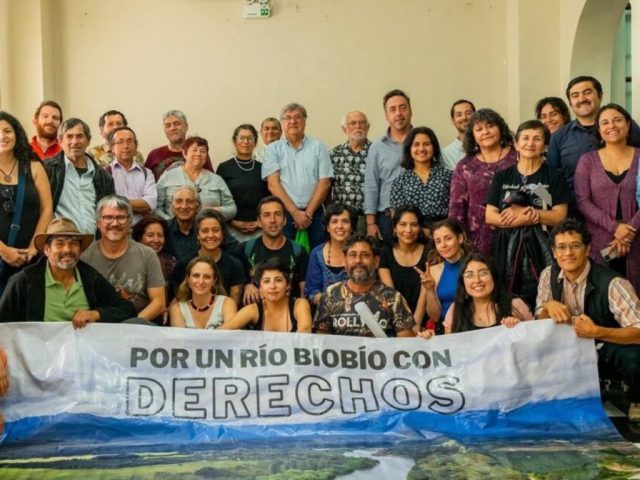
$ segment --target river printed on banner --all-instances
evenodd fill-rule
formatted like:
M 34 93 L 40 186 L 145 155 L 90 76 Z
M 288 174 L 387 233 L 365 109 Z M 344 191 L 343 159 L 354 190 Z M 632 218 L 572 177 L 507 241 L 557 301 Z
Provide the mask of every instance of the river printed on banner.
M 354 438 L 320 438 L 316 440 L 255 442 L 217 443 L 175 446 L 161 445 L 127 448 L 104 445 L 95 447 L 36 445 L 13 445 L 0 447 L 0 479 L 42 478 L 57 479 L 114 478 L 143 478 L 182 479 L 186 478 L 283 479 L 348 479 L 353 480 L 375 478 L 478 478 L 543 479 L 560 478 L 583 479 L 612 478 L 638 478 L 640 474 L 640 450 L 613 433 L 609 436 L 588 439 L 583 436 L 579 439 L 513 440 L 482 442 L 467 442 L 440 437 L 431 440 L 390 443 L 381 439 L 358 443 Z

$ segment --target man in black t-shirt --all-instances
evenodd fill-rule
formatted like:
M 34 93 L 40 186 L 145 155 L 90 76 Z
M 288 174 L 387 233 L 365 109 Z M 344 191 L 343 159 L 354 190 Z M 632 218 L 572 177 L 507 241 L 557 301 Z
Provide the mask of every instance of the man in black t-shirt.
M 243 300 L 244 304 L 254 303 L 260 300 L 257 286 L 253 283 L 255 266 L 268 258 L 275 257 L 281 257 L 289 264 L 292 274 L 291 284 L 292 288 L 291 296 L 299 296 L 304 289 L 308 259 L 307 253 L 301 246 L 284 236 L 283 232 L 286 221 L 284 203 L 276 196 L 267 196 L 260 201 L 257 208 L 259 225 L 263 232 L 261 236 L 242 243 L 240 248 L 242 260 L 248 282 L 245 286 Z

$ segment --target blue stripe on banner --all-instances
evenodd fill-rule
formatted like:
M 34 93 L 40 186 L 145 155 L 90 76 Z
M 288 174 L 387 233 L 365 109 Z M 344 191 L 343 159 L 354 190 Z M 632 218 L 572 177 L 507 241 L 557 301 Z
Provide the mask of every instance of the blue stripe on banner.
M 191 421 L 180 421 L 170 418 L 151 417 L 118 419 L 84 414 L 64 414 L 27 418 L 7 423 L 5 444 L 27 442 L 31 444 L 60 443 L 69 445 L 82 443 L 118 445 L 173 444 L 192 442 L 230 442 L 260 440 L 291 437 L 322 436 L 362 437 L 373 434 L 391 434 L 401 439 L 433 438 L 442 434 L 459 440 L 490 441 L 502 438 L 536 439 L 541 438 L 572 438 L 585 435 L 593 436 L 606 435 L 615 430 L 603 410 L 599 396 L 580 399 L 565 399 L 526 405 L 512 411 L 472 411 L 449 415 L 420 412 L 399 413 L 393 412 L 380 415 L 361 415 L 351 420 L 308 424 L 236 426 L 229 424 L 214 425 Z

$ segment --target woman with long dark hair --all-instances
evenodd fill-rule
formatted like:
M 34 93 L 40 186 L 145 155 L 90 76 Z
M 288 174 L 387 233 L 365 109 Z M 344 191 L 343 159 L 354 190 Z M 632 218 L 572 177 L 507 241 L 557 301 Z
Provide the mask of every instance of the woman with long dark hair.
M 41 162 L 37 160 L 30 146 L 25 132 L 19 121 L 7 112 L 0 111 L 0 293 L 3 291 L 9 277 L 29 263 L 37 253 L 33 240 L 37 234 L 44 233 L 52 217 L 52 199 L 49 181 Z M 20 225 L 19 229 L 11 228 L 13 224 Z
M 629 279 L 637 292 L 640 288 L 640 237 L 636 234 L 640 226 L 640 211 L 637 200 L 640 200 L 637 180 L 640 167 L 640 149 L 633 147 L 629 142 L 632 119 L 629 113 L 618 104 L 609 104 L 600 108 L 596 115 L 594 137 L 600 149 L 583 155 L 578 162 L 574 179 L 575 196 L 578 208 L 585 218 L 585 225 L 593 237 L 589 257 L 596 262 L 607 265 Z
M 421 211 L 424 227 L 429 228 L 432 223 L 446 218 L 448 214 L 450 185 L 452 176 L 452 172 L 441 165 L 440 158 L 441 153 L 439 142 L 433 130 L 427 127 L 418 127 L 412 129 L 404 142 L 403 148 L 402 171 L 393 181 L 390 194 L 390 206 L 394 211 L 404 206 L 411 205 L 418 207 Z
M 425 245 L 426 241 L 422 227 L 422 215 L 417 206 L 409 205 L 395 210 L 392 220 L 393 224 L 393 236 L 394 242 L 392 246 L 385 246 L 381 249 L 380 262 L 378 272 L 381 282 L 388 286 L 394 288 L 402 294 L 414 316 L 417 327 L 421 326 L 426 310 L 436 306 L 427 304 L 421 296 L 420 274 L 414 268 L 422 268 L 426 265 L 429 248 Z M 438 313 L 432 310 L 428 314 Z
M 461 266 L 461 272 L 455 299 L 445 317 L 444 326 L 445 334 L 462 332 L 502 325 L 512 327 L 520 321 L 534 319 L 533 315 L 524 301 L 509 294 L 498 278 L 495 264 L 487 257 L 478 253 L 474 253 L 465 258 Z
M 429 317 L 431 321 L 426 327 L 434 330 L 436 334 L 444 334 L 443 319 L 455 297 L 461 265 L 463 258 L 472 252 L 472 247 L 468 241 L 466 233 L 455 219 L 445 219 L 433 225 L 433 239 L 435 247 L 428 254 L 428 260 L 424 270 L 417 268 L 424 293 L 427 306 L 431 305 Z

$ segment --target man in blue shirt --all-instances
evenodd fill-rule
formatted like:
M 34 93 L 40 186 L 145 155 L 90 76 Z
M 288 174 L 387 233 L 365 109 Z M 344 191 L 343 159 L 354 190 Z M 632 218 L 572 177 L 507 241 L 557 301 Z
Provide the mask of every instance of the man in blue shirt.
M 573 179 L 577 163 L 582 155 L 598 148 L 593 142 L 593 132 L 597 127 L 595 123 L 595 117 L 601 105 L 603 91 L 601 83 L 592 76 L 578 76 L 570 81 L 566 90 L 566 95 L 575 116 L 574 120 L 568 123 L 552 135 L 548 151 L 547 161 L 550 165 L 563 171 L 568 184 L 573 192 Z M 640 146 L 640 127 L 632 120 L 629 145 Z
M 400 171 L 400 167 L 403 151 L 403 143 L 411 128 L 412 111 L 409 98 L 403 91 L 395 89 L 388 92 L 383 99 L 383 106 L 389 127 L 386 134 L 379 140 L 373 143 L 370 147 L 365 171 L 364 190 L 364 211 L 366 218 L 368 234 L 382 239 L 391 244 L 393 231 L 391 219 L 390 202 L 390 189 L 394 179 Z
M 296 234 L 296 229 L 303 229 L 307 230 L 311 247 L 317 246 L 325 240 L 322 219 L 322 204 L 330 189 L 333 170 L 328 151 L 322 143 L 305 135 L 307 111 L 301 104 L 290 103 L 281 110 L 281 121 L 284 137 L 270 144 L 265 151 L 265 157 L 262 167 L 262 177 L 266 182 L 271 193 L 282 200 L 288 213 L 284 234 L 292 240 Z

